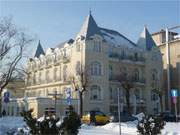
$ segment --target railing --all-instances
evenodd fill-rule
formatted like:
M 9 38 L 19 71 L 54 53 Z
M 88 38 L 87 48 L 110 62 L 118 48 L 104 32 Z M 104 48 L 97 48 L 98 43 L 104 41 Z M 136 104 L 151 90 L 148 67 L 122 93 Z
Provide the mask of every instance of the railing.
M 110 59 L 111 58 L 114 58 L 120 60 L 129 60 L 135 62 L 139 62 L 137 61 L 141 62 L 145 62 L 145 58 L 143 57 L 136 56 L 138 57 L 136 57 L 131 55 L 125 56 L 127 55 L 120 55 L 117 53 L 113 53 L 109 54 Z
M 140 79 L 130 76 L 126 77 L 128 78 L 124 77 L 121 77 L 121 75 L 112 75 L 109 77 L 109 81 L 117 82 L 126 81 L 134 83 L 143 83 L 143 85 L 146 81 L 145 78 L 138 78 Z

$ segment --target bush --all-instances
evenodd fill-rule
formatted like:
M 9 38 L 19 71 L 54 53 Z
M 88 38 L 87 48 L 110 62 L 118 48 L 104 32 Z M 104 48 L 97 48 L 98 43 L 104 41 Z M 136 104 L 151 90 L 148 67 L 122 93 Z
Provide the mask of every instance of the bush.
M 156 135 L 161 133 L 161 129 L 163 129 L 163 128 L 165 124 L 165 123 L 161 117 L 145 116 L 147 117 L 145 117 L 140 121 L 139 122 L 137 126 L 137 128 L 138 132 L 142 135 Z
M 25 121 L 30 130 L 30 134 L 35 135 L 77 135 L 78 133 L 78 129 L 80 128 L 81 124 L 80 118 L 74 110 L 72 106 L 69 106 L 68 110 L 68 114 L 67 115 L 64 119 L 60 126 L 57 126 L 57 122 L 59 121 L 59 118 L 51 117 L 43 117 L 45 118 L 41 121 L 39 121 L 35 118 L 33 118 L 32 114 L 33 110 L 32 109 L 28 111 L 23 111 L 21 114 L 22 117 L 24 117 L 24 121 Z M 19 131 L 22 133 L 25 131 Z

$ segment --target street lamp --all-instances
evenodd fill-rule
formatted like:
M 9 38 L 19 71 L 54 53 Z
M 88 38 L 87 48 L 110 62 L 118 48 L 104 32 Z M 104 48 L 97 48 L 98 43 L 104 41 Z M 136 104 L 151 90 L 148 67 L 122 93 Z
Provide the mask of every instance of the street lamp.
M 171 104 L 170 91 L 171 87 L 170 80 L 170 58 L 169 54 L 170 56 L 169 45 L 169 32 L 167 31 L 175 29 L 180 28 L 180 25 L 177 26 L 169 28 L 166 28 L 166 55 L 167 69 L 167 88 L 168 96 L 167 94 L 168 100 L 167 104 L 168 102 L 168 109 L 171 110 Z

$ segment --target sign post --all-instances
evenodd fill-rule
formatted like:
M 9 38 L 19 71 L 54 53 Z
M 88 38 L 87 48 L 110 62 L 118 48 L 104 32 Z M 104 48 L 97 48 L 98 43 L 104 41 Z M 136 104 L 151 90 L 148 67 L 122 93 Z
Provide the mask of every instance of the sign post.
M 177 101 L 178 93 L 177 89 L 172 89 L 171 92 L 172 100 L 175 106 L 175 110 L 176 122 L 178 121 L 177 118 Z
M 56 89 L 54 92 L 55 93 L 50 93 L 47 95 L 52 96 L 53 96 L 54 100 L 54 106 L 55 112 L 55 116 L 57 115 L 56 112 L 57 114 L 56 103 L 57 105 L 57 100 L 58 96 L 62 96 L 62 94 L 58 94 Z
M 118 87 L 117 91 L 118 89 L 118 110 L 119 124 L 119 135 L 121 135 L 121 122 L 120 111 L 121 113 L 120 107 L 121 109 L 120 104 L 120 89 Z
M 71 88 L 67 88 L 66 90 L 66 94 L 67 104 L 70 106 L 72 102 L 71 99 Z

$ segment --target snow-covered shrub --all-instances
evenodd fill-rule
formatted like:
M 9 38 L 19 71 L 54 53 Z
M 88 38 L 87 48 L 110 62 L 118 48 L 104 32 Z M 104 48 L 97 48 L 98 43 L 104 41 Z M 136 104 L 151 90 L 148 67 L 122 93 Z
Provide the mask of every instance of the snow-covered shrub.
M 68 112 L 67 116 L 63 119 L 62 124 L 59 120 L 59 118 L 56 118 L 52 116 L 51 117 L 47 116 L 44 117 L 38 120 L 37 119 L 32 117 L 32 111 L 34 110 L 24 111 L 21 114 L 22 117 L 23 115 L 24 120 L 26 123 L 29 129 L 30 134 L 35 135 L 77 135 L 78 133 L 78 129 L 79 129 L 81 125 L 81 121 L 79 117 L 75 111 L 74 110 L 72 106 L 69 106 L 68 111 Z M 25 131 L 24 128 L 22 128 L 18 130 L 18 135 L 24 135 Z
M 35 135 L 58 135 L 60 130 L 59 127 L 56 126 L 56 124 L 59 120 L 59 118 L 49 117 L 45 117 L 44 120 L 40 121 L 39 121 L 35 118 L 32 117 L 32 111 L 34 110 L 31 110 L 27 111 L 23 111 L 21 114 L 22 117 L 24 117 L 24 120 L 29 128 L 30 132 L 30 134 Z M 18 132 L 24 132 L 23 129 Z
M 76 112 L 75 112 L 73 107 L 71 106 L 69 106 L 67 115 L 64 119 L 61 125 L 60 126 L 61 134 L 64 135 L 77 135 L 79 131 L 77 130 L 79 129 L 81 125 L 81 121 L 80 118 Z
M 161 129 L 163 129 L 163 128 L 165 124 L 165 123 L 161 117 L 145 116 L 147 117 L 145 117 L 140 121 L 139 122 L 137 126 L 137 128 L 138 132 L 142 135 L 156 135 L 161 133 Z

